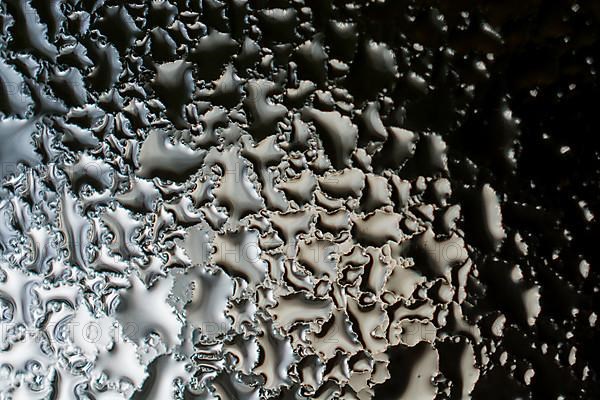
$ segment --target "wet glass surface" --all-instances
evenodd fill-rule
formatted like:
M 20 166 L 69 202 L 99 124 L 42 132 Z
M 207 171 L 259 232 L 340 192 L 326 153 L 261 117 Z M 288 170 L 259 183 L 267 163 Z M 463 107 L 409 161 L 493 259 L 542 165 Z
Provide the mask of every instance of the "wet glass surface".
M 526 0 L 504 2 L 360 0 L 7 0 L 0 3 L 0 399 L 8 399 L 464 399 L 598 399 L 597 314 L 599 283 L 597 251 L 600 173 L 597 106 L 600 3 Z

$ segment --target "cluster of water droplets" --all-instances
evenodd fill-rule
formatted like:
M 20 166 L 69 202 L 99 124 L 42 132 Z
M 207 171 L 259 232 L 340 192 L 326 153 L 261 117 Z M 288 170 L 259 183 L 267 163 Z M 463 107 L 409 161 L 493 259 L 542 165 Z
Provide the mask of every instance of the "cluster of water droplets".
M 571 306 L 561 322 L 542 313 L 540 279 L 519 225 L 502 223 L 507 194 L 494 189 L 493 166 L 515 173 L 520 161 L 520 121 L 511 113 L 509 94 L 504 92 L 483 119 L 493 134 L 490 146 L 466 132 L 477 112 L 477 85 L 487 86 L 495 51 L 507 41 L 485 20 L 467 13 L 426 7 L 392 5 L 392 1 L 251 0 L 151 1 L 8 0 L 0 5 L 0 272 L 0 393 L 3 398 L 278 399 L 460 398 L 489 395 L 498 385 L 515 397 L 550 390 L 554 395 L 586 394 L 586 388 L 538 389 L 548 377 L 568 376 L 567 381 L 589 386 L 591 367 L 577 355 L 577 338 L 571 332 L 555 344 L 538 324 L 595 325 L 596 313 Z M 468 156 L 471 144 L 488 157 L 479 164 Z M 589 275 L 589 262 L 580 258 L 578 283 Z M 461 44 L 461 35 L 472 35 L 477 40 Z M 594 214 L 579 201 L 590 222 Z M 565 292 L 580 291 L 564 282 Z M 463 56 L 461 46 L 476 46 Z

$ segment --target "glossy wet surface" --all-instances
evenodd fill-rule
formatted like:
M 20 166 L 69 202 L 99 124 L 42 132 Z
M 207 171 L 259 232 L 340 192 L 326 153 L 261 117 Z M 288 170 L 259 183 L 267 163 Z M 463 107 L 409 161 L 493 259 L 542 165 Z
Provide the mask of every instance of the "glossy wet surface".
M 0 398 L 29 399 L 464 399 L 597 399 L 599 362 L 592 352 L 597 339 L 598 255 L 596 250 L 600 160 L 594 137 L 600 128 L 597 116 L 600 9 L 595 3 L 512 1 L 496 3 L 302 0 L 136 0 L 126 3 L 107 0 L 6 0 L 0 6 Z

